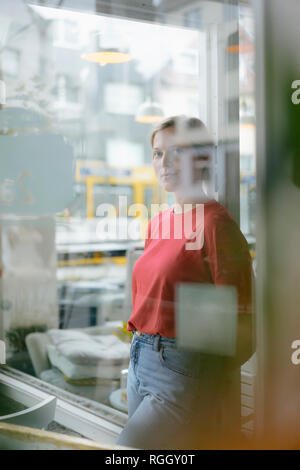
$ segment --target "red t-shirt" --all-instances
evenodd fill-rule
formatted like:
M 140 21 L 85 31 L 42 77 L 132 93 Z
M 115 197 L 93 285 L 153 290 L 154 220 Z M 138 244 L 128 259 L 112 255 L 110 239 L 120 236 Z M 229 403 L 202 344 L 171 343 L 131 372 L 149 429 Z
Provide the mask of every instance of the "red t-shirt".
M 218 285 L 231 285 L 237 287 L 239 313 L 252 313 L 251 293 L 252 269 L 248 245 L 238 226 L 230 214 L 221 204 L 213 200 L 192 209 L 182 214 L 173 213 L 173 206 L 153 217 L 148 226 L 144 252 L 135 264 L 132 277 L 132 294 L 133 310 L 126 328 L 130 331 L 137 329 L 148 334 L 159 334 L 166 337 L 175 337 L 175 318 L 174 301 L 176 284 L 184 282 L 193 283 L 202 283 Z

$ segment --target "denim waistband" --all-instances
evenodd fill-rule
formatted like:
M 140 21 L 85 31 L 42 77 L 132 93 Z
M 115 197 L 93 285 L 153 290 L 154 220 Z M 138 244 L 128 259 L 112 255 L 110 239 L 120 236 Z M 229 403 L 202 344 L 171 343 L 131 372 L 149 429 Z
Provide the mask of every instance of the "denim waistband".
M 176 346 L 176 338 L 171 338 L 162 336 L 158 334 L 157 335 L 144 333 L 142 332 L 141 331 L 139 335 L 136 334 L 137 330 L 135 330 L 134 333 L 134 338 L 150 344 L 153 344 L 155 350 L 159 350 L 160 346 L 160 344 L 171 345 L 169 346 L 173 345 Z

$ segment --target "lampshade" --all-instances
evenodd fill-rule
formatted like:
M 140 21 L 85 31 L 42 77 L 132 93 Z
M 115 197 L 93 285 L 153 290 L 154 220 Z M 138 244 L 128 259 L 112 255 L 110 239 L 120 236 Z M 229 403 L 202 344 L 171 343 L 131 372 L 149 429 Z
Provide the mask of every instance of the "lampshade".
M 128 62 L 132 60 L 132 57 L 128 53 L 120 51 L 116 49 L 105 49 L 97 51 L 80 55 L 82 58 L 88 61 L 98 63 L 103 66 L 107 64 L 111 64 L 122 63 Z
M 110 30 L 104 30 L 94 35 L 92 39 L 93 43 L 92 46 L 90 43 L 91 50 L 85 52 L 80 56 L 84 59 L 101 65 L 123 63 L 131 61 L 132 57 L 129 53 L 130 46 L 128 37 L 118 31 Z
M 243 54 L 251 52 L 254 50 L 254 46 L 253 42 L 249 36 L 240 28 L 239 30 L 231 34 L 228 39 L 228 44 L 226 48 L 227 53 L 238 54 Z
M 151 97 L 148 97 L 148 98 L 138 109 L 136 116 L 136 122 L 143 123 L 154 123 L 161 120 L 164 116 L 164 113 L 162 107 L 157 103 L 152 101 Z

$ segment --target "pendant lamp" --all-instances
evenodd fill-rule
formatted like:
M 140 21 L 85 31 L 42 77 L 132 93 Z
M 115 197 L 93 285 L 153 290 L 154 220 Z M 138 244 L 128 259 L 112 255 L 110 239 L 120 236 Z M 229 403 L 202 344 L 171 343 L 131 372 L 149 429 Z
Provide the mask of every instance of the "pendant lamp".
M 113 32 L 98 33 L 96 36 L 96 43 L 94 46 L 94 51 L 83 53 L 81 56 L 83 59 L 91 62 L 98 63 L 102 66 L 109 64 L 125 63 L 132 60 L 132 56 L 128 53 L 128 49 L 124 46 L 127 42 L 123 35 L 117 34 Z M 122 44 L 122 47 L 119 45 Z
M 98 63 L 102 66 L 106 66 L 104 65 L 109 64 L 123 63 L 131 61 L 132 57 L 128 53 L 122 52 L 116 49 L 105 49 L 100 51 L 83 54 L 80 56 L 85 60 L 93 62 Z
M 160 104 L 153 101 L 151 95 L 150 94 L 148 98 L 147 99 L 138 109 L 135 120 L 140 123 L 154 123 L 161 120 L 164 116 L 163 108 L 162 108 Z
M 226 48 L 227 53 L 238 54 L 243 54 L 251 52 L 254 50 L 254 46 L 253 42 L 249 36 L 245 33 L 243 29 L 239 28 L 239 30 L 231 34 L 228 39 L 228 44 Z

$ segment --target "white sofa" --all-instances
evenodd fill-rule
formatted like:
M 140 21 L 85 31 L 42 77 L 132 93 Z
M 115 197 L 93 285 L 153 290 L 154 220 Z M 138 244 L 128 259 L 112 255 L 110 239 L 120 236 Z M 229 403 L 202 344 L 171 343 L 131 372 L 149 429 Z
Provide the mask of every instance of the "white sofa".
M 26 338 L 26 343 L 36 376 L 43 380 L 70 392 L 104 403 L 109 404 L 109 394 L 120 387 L 120 380 L 121 370 L 126 369 L 129 363 L 130 344 L 120 340 L 114 333 L 118 333 L 122 325 L 122 321 L 111 321 L 99 326 L 86 328 L 62 330 L 50 330 L 44 333 L 31 333 Z

